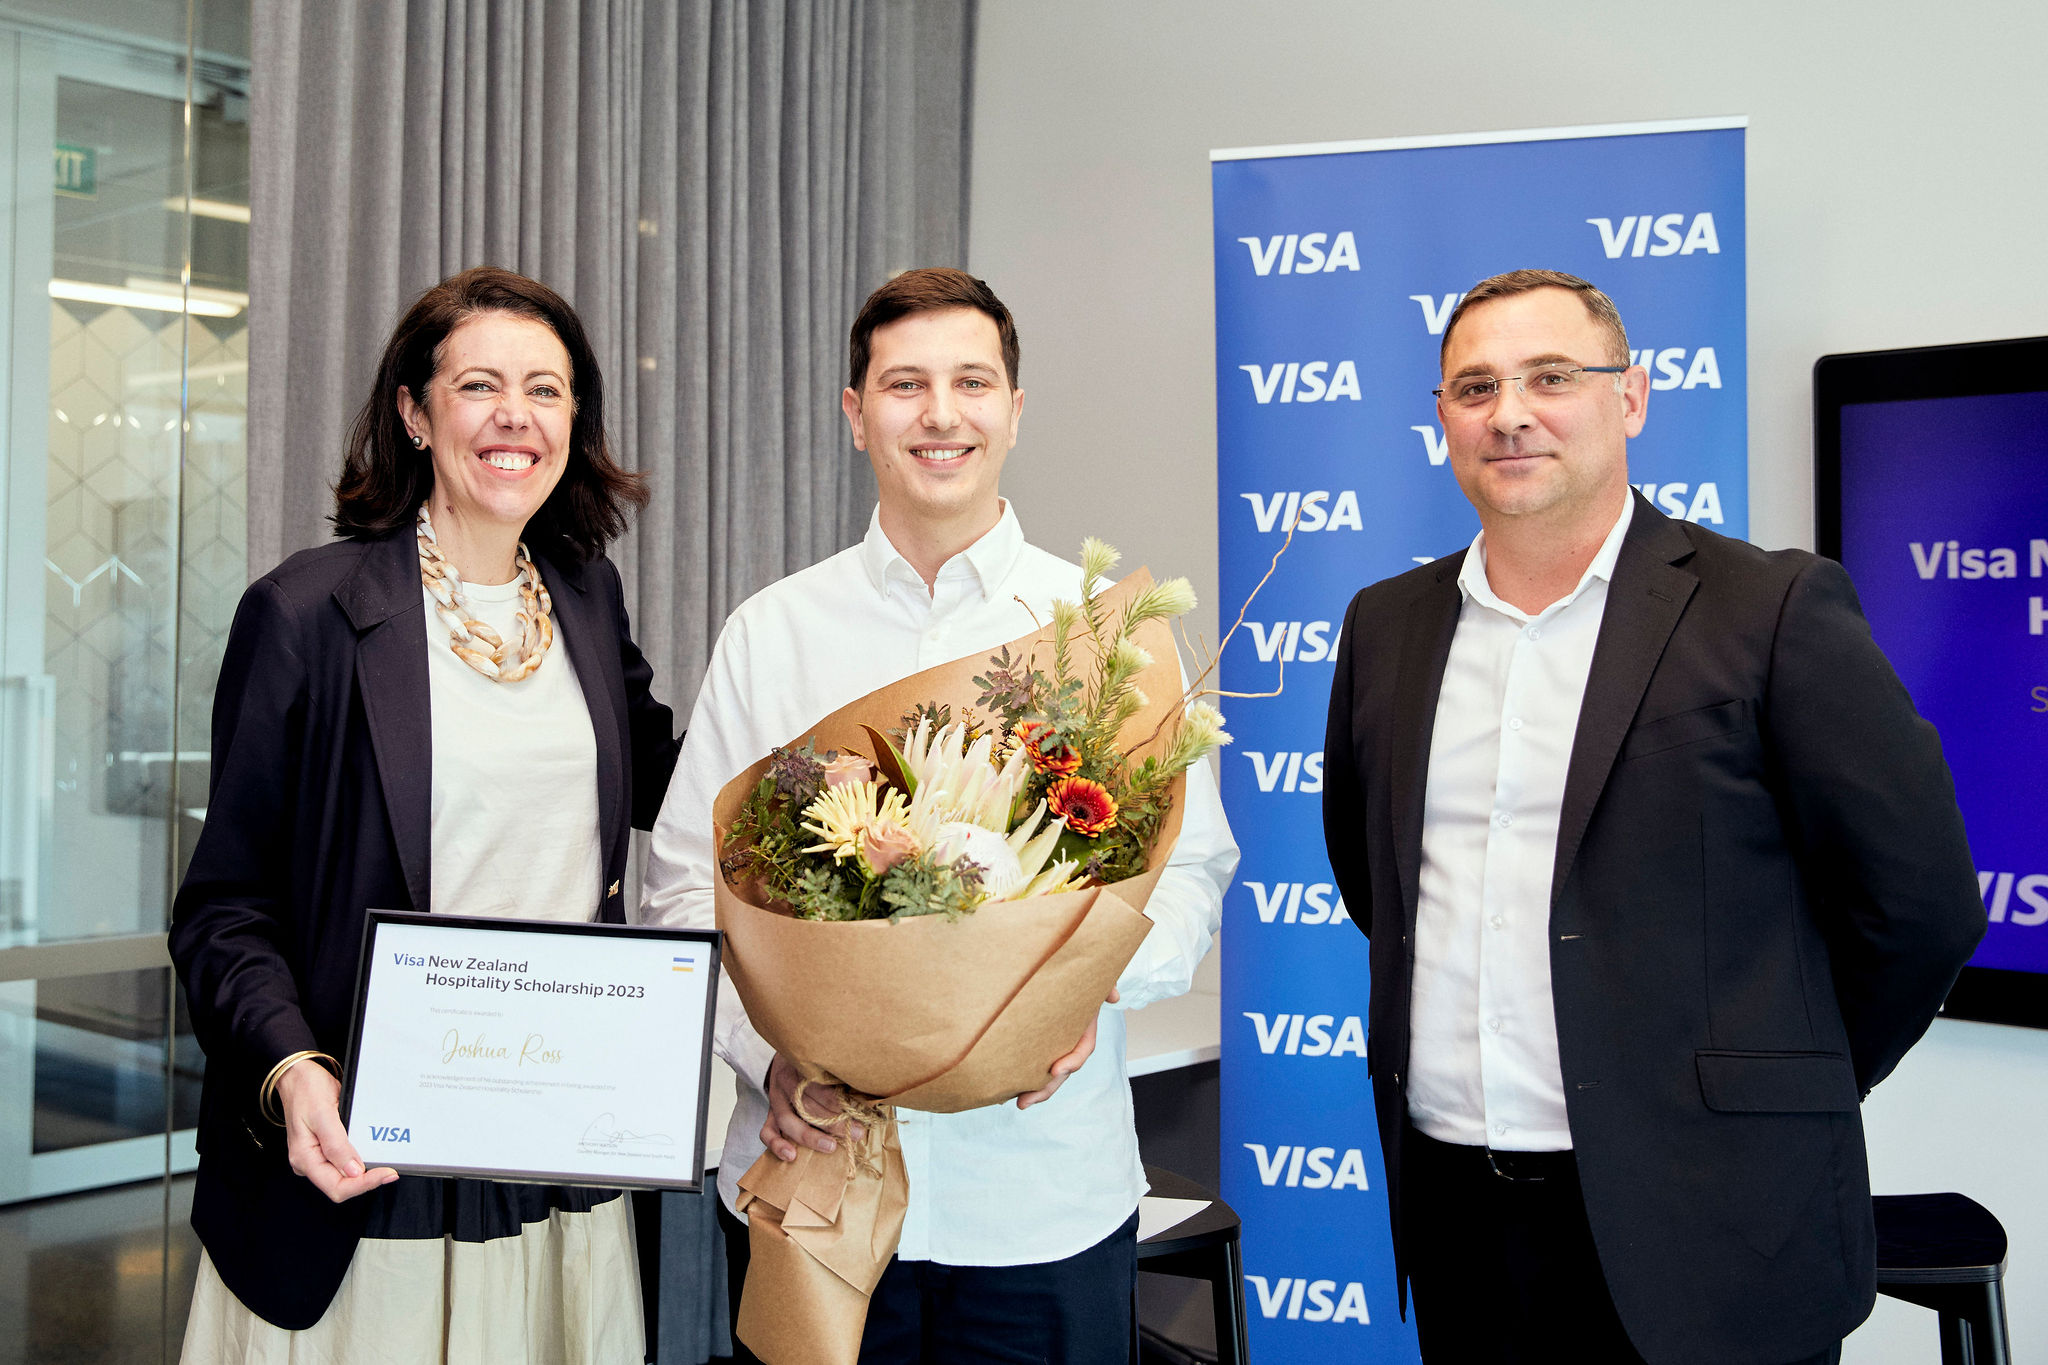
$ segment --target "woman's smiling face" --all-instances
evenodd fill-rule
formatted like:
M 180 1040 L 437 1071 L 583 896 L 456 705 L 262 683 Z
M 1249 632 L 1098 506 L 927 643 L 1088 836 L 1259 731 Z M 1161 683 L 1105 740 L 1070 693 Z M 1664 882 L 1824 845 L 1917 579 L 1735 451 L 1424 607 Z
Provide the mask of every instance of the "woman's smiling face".
M 401 390 L 399 407 L 410 434 L 426 441 L 434 467 L 435 488 L 431 499 L 439 530 L 448 518 L 450 531 L 465 525 L 523 529 L 560 481 L 569 459 L 575 407 L 569 356 L 559 337 L 544 322 L 496 311 L 472 317 L 450 332 L 437 351 L 437 366 L 422 403 Z

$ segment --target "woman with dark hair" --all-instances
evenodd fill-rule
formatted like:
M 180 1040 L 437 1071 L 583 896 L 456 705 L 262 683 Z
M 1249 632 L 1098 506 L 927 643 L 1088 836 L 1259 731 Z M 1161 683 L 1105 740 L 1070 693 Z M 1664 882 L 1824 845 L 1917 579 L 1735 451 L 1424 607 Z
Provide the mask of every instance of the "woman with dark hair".
M 625 1202 L 613 1191 L 428 1178 L 364 1169 L 338 1116 L 337 1062 L 347 1039 L 366 909 L 621 922 L 630 825 L 652 825 L 678 752 L 670 710 L 650 694 L 651 671 L 631 638 L 619 574 L 603 553 L 647 492 L 607 449 L 601 376 L 580 321 L 552 289 L 501 269 L 472 269 L 427 290 L 396 327 L 350 437 L 333 519 L 344 540 L 296 554 L 249 588 L 234 619 L 216 694 L 208 817 L 174 907 L 170 945 L 207 1058 L 193 1222 L 205 1247 L 183 1353 L 187 1363 L 388 1360 L 636 1362 L 643 1358 L 640 1290 Z

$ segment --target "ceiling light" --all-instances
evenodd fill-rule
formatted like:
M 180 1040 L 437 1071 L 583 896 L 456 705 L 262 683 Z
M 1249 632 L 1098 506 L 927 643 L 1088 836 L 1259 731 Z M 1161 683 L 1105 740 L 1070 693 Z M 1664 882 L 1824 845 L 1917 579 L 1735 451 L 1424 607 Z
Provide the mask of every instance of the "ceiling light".
M 193 285 L 184 287 L 178 281 L 131 275 L 124 279 L 125 288 L 175 298 L 187 293 L 194 300 L 229 306 L 238 311 L 248 308 L 249 295 L 245 292 Z
M 246 225 L 251 222 L 251 210 L 249 205 L 210 199 L 194 198 L 189 201 L 190 210 L 195 216 L 240 223 Z M 189 202 L 182 196 L 174 196 L 165 199 L 163 203 L 165 208 L 174 212 L 184 213 Z
M 247 295 L 220 297 L 228 292 L 193 289 L 189 302 L 177 286 L 153 288 L 119 287 L 53 277 L 49 284 L 49 294 L 53 298 L 89 303 L 172 312 L 188 311 L 193 315 L 224 318 L 236 316 L 247 306 Z

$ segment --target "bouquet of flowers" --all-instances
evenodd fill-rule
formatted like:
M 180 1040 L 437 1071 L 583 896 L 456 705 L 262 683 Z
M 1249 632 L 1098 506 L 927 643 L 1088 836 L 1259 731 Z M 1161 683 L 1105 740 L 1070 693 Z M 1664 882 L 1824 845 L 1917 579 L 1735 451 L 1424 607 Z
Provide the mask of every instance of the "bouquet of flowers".
M 1137 756 L 1124 750 L 1124 728 L 1151 703 L 1138 681 L 1157 662 L 1135 636 L 1150 622 L 1171 620 L 1194 608 L 1194 594 L 1184 578 L 1146 586 L 1112 608 L 1095 587 L 1117 561 L 1115 551 L 1093 539 L 1084 546 L 1082 601 L 1054 603 L 1049 672 L 1004 647 L 974 679 L 976 713 L 955 721 L 950 703 L 918 701 L 889 734 L 864 725 L 867 752 L 817 751 L 815 736 L 799 747 L 777 748 L 725 837 L 725 874 L 753 882 L 804 919 L 842 921 L 969 913 L 986 902 L 1018 901 L 1122 881 L 1143 872 L 1168 808 L 1173 780 L 1230 739 L 1214 706 L 1197 701 L 1178 717 L 1164 751 Z M 1090 675 L 1079 674 L 1076 648 L 1085 643 Z
M 872 1288 L 894 1251 L 908 1197 L 893 1106 L 947 1113 L 1002 1102 L 1046 1085 L 1050 1066 L 1080 1039 L 1151 926 L 1142 912 L 1175 841 L 1186 770 L 1228 739 L 1216 709 L 1185 694 L 1169 622 L 1195 605 L 1185 580 L 1156 583 L 1142 570 L 1107 588 L 1116 553 L 1093 539 L 1084 545 L 1079 601 L 1055 603 L 1052 622 L 1004 647 L 983 667 L 970 659 L 924 671 L 842 708 L 727 783 L 714 806 L 723 872 L 716 890 L 725 966 L 757 1031 L 812 1082 L 835 1083 L 860 1096 L 843 1108 L 866 1132 L 829 1157 L 803 1148 L 791 1164 L 765 1153 L 739 1181 L 753 1254 L 736 1332 L 763 1360 L 854 1361 Z

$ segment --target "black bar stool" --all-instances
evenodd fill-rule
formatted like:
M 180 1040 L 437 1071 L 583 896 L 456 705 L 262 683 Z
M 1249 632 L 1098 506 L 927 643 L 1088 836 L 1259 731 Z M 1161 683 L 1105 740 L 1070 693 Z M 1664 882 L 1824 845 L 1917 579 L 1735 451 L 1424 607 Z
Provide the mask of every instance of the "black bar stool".
M 1241 1221 L 1232 1208 L 1211 1191 L 1163 1168 L 1146 1166 L 1145 1173 L 1153 1195 L 1166 1198 L 1208 1201 L 1208 1206 L 1186 1220 L 1138 1244 L 1139 1269 L 1146 1272 L 1208 1281 L 1212 1289 L 1219 1365 L 1248 1365 L 1247 1333 L 1240 1238 Z
M 1943 1365 L 2010 1365 L 2011 1357 L 2002 1283 L 2008 1248 L 2006 1232 L 1995 1216 L 1974 1201 L 1956 1193 L 1872 1197 L 1878 1250 L 1877 1291 L 1937 1311 Z

